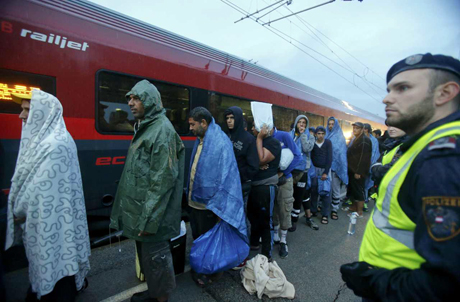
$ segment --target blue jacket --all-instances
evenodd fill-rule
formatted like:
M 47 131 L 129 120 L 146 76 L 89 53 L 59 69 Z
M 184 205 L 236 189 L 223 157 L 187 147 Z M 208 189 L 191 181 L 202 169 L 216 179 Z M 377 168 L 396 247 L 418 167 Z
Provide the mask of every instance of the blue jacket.
M 274 132 L 273 137 L 277 139 L 281 143 L 282 149 L 286 148 L 290 149 L 294 156 L 294 158 L 289 166 L 286 170 L 282 171 L 286 177 L 287 178 L 291 178 L 292 176 L 291 172 L 298 164 L 302 157 L 299 149 L 296 145 L 294 141 L 289 133 L 284 131 L 280 131 L 275 128 L 274 127 Z

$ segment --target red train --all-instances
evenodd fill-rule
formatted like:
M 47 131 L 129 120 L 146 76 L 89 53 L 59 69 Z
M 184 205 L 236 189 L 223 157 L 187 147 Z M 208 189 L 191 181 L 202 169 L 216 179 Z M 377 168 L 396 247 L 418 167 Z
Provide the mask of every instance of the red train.
M 203 106 L 209 109 L 218 122 L 222 124 L 224 110 L 232 105 L 240 106 L 249 122 L 251 118 L 250 101 L 259 101 L 271 103 L 280 128 L 287 131 L 297 114 L 306 114 L 313 126 L 324 125 L 329 115 L 339 119 L 345 132 L 351 134 L 351 123 L 358 120 L 369 123 L 377 128 L 385 127 L 383 118 L 357 108 L 353 108 L 344 102 L 266 69 L 212 48 L 89 2 L 49 0 L 36 1 L 10 0 L 2 1 L 0 22 L 1 52 L 0 69 L 0 189 L 7 195 L 17 156 L 21 131 L 21 123 L 18 117 L 20 106 L 12 102 L 10 93 L 28 93 L 35 87 L 56 95 L 63 105 L 66 124 L 77 144 L 85 194 L 87 211 L 91 223 L 91 218 L 108 216 L 132 135 L 133 117 L 124 96 L 136 82 L 144 78 L 149 80 L 159 88 L 168 117 L 186 144 L 188 161 L 195 137 L 188 133 L 188 110 L 197 106 Z

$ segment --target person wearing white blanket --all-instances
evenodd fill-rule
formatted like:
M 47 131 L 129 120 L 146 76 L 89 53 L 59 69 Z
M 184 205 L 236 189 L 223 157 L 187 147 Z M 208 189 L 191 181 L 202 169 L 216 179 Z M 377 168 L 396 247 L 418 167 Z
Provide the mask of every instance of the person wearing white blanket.
M 19 153 L 8 200 L 8 210 L 7 233 L 5 250 L 23 241 L 29 264 L 29 279 L 31 284 L 26 301 L 74 301 L 77 291 L 83 287 L 85 277 L 89 270 L 90 245 L 82 183 L 76 145 L 66 128 L 63 116 L 63 109 L 59 100 L 52 95 L 39 90 L 34 90 L 31 95 L 13 95 L 13 101 L 21 103 L 23 110 L 20 116 L 23 122 Z

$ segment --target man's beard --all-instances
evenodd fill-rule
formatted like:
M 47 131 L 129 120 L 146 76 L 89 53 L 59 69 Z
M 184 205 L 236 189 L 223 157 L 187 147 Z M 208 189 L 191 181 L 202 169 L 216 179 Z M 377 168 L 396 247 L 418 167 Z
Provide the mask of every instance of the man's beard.
M 425 99 L 421 103 L 415 104 L 408 108 L 406 114 L 402 114 L 398 117 L 390 117 L 386 120 L 388 125 L 398 128 L 408 133 L 413 134 L 416 129 L 428 121 L 432 118 L 435 112 L 435 108 L 433 104 L 433 100 L 434 94 L 430 92 Z
M 204 137 L 205 132 L 203 127 L 199 126 L 199 128 L 195 131 L 195 135 L 202 138 L 203 137 Z

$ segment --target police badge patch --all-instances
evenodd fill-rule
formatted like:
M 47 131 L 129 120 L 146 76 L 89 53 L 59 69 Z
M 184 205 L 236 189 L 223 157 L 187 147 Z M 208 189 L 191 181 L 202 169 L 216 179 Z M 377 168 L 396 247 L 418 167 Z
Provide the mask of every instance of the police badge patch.
M 436 241 L 445 241 L 451 239 L 460 233 L 460 197 L 433 196 L 433 197 L 422 197 L 423 205 L 423 213 L 430 237 Z
M 418 55 L 413 55 L 406 58 L 405 63 L 408 65 L 414 65 L 422 61 L 423 57 L 423 55 L 421 54 L 416 54 Z

